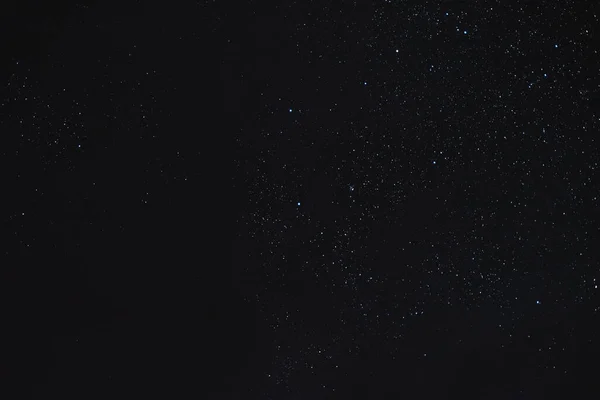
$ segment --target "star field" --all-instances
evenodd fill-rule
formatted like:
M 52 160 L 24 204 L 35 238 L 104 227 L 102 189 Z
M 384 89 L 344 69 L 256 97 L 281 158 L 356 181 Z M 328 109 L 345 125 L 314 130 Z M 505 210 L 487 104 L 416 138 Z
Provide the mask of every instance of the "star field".
M 237 141 L 238 181 L 247 203 L 239 221 L 236 271 L 247 302 L 255 307 L 269 360 L 248 385 L 259 398 L 399 398 L 406 396 L 446 398 L 545 398 L 573 393 L 588 374 L 582 363 L 598 349 L 593 334 L 598 321 L 596 226 L 598 153 L 595 133 L 599 131 L 598 87 L 597 7 L 573 3 L 559 5 L 541 2 L 515 6 L 491 2 L 437 2 L 422 4 L 386 1 L 367 4 L 328 5 L 285 3 L 274 16 L 267 10 L 252 10 L 244 17 L 262 27 L 231 41 L 240 48 L 252 96 L 252 110 L 245 114 Z
M 525 399 L 576 398 L 595 393 L 599 348 L 599 186 L 600 78 L 599 5 L 582 1 L 505 3 L 494 1 L 430 1 L 318 2 L 308 1 L 231 3 L 199 1 L 168 5 L 156 2 L 69 2 L 51 7 L 30 1 L 7 6 L 1 20 L 0 121 L 4 197 L 2 297 L 7 338 L 0 367 L 6 384 L 15 385 L 26 398 L 134 398 L 144 396 L 220 399 Z

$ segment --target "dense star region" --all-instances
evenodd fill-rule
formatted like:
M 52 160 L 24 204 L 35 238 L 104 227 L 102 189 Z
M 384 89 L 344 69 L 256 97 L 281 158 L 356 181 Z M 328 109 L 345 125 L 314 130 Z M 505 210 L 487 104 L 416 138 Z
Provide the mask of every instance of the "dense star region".
M 5 338 L 0 364 L 3 387 L 15 387 L 23 398 L 113 399 L 146 397 L 228 399 L 562 399 L 594 395 L 599 368 L 600 197 L 598 135 L 600 131 L 600 3 L 577 1 L 532 1 L 514 4 L 496 1 L 243 1 L 236 4 L 205 0 L 169 4 L 152 1 L 71 1 L 57 6 L 29 0 L 11 3 L 1 14 L 0 101 L 0 142 L 4 195 L 0 288 Z
M 425 2 L 384 1 L 372 3 L 289 3 L 272 8 L 251 9 L 242 19 L 248 28 L 228 44 L 229 63 L 242 66 L 235 76 L 246 83 L 250 99 L 237 140 L 237 178 L 246 202 L 240 221 L 234 269 L 246 299 L 255 307 L 268 358 L 249 385 L 257 396 L 269 398 L 429 398 L 562 398 L 585 388 L 599 344 L 595 338 L 598 315 L 598 149 L 600 80 L 597 29 L 600 10 L 596 4 L 537 2 L 513 6 L 496 2 Z

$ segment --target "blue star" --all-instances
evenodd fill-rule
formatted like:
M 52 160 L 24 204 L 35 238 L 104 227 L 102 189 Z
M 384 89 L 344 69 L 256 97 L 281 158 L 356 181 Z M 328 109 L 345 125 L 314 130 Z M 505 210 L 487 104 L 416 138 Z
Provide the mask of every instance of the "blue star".
M 536 304 L 541 304 L 539 300 L 538 301 L 537 299 Z
M 464 34 L 466 35 L 467 34 L 467 30 L 464 30 L 463 33 Z
M 290 114 L 292 111 L 291 107 L 289 110 Z
M 299 202 L 297 202 L 297 206 L 300 206 L 302 204 Z
M 558 48 L 558 44 L 555 44 L 554 47 L 557 48 Z

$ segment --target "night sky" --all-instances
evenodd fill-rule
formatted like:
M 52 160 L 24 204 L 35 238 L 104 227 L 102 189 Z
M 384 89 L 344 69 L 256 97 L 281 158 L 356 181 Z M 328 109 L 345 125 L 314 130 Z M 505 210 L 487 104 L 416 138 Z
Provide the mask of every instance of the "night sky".
M 536 399 L 597 397 L 600 353 L 600 184 L 598 177 L 600 154 L 600 3 L 577 1 L 334 1 L 275 2 L 157 1 L 13 2 L 0 12 L 0 141 L 3 187 L 1 288 L 3 341 L 0 368 L 2 382 L 20 391 L 19 398 L 128 399 L 142 397 L 228 399 Z

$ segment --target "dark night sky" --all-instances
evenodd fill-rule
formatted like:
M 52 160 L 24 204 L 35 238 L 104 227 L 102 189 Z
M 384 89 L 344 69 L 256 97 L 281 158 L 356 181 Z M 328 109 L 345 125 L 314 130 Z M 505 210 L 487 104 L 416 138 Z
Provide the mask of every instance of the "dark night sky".
M 4 343 L 0 363 L 2 380 L 17 387 L 23 398 L 133 398 L 150 395 L 174 398 L 241 399 L 539 399 L 593 397 L 598 370 L 600 199 L 598 174 L 600 119 L 600 2 L 384 1 L 371 2 L 286 1 L 229 3 L 210 1 L 163 3 L 148 1 L 65 2 L 58 6 L 33 1 L 13 2 L 1 11 L 0 102 L 0 147 L 4 188 L 2 286 Z

